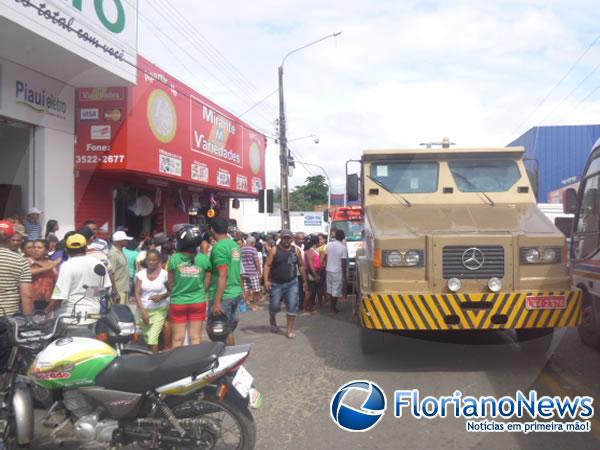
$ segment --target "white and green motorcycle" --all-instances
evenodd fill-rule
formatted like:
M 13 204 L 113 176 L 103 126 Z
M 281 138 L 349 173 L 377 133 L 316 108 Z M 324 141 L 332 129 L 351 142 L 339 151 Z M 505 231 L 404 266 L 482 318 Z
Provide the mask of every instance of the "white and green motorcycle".
M 246 345 L 225 348 L 220 342 L 186 346 L 155 354 L 122 354 L 102 341 L 83 337 L 67 337 L 53 341 L 38 354 L 28 372 L 30 380 L 42 387 L 56 392 L 58 400 L 48 411 L 44 422 L 56 425 L 51 437 L 60 442 L 59 431 L 69 424 L 73 427 L 74 435 L 82 446 L 104 446 L 109 447 L 136 444 L 151 448 L 194 449 L 253 449 L 255 444 L 256 429 L 248 404 L 255 393 L 252 387 L 252 377 L 242 365 L 250 353 L 250 346 Z M 73 315 L 61 315 L 56 319 L 50 334 L 26 329 L 17 321 L 12 321 L 16 345 L 28 346 L 35 341 L 51 341 L 62 319 L 73 319 Z M 20 411 L 13 411 L 13 421 L 18 434 L 17 444 L 31 443 L 33 428 L 24 426 L 33 414 L 20 402 Z

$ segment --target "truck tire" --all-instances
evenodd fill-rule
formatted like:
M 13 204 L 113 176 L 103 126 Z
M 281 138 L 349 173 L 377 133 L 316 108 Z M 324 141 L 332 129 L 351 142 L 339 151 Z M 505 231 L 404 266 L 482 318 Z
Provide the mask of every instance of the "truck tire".
M 554 328 L 541 328 L 539 329 L 519 329 L 515 330 L 517 339 L 520 345 L 522 350 L 532 354 L 541 355 L 545 354 L 549 349 L 552 343 Z
M 588 293 L 584 290 L 582 301 L 582 322 L 578 329 L 580 340 L 586 346 L 594 348 L 600 348 L 600 331 L 596 325 L 597 323 L 594 309 Z
M 379 331 L 370 330 L 361 326 L 360 329 L 360 343 L 361 349 L 363 354 L 367 355 L 371 355 L 375 354 L 379 352 L 383 349 L 384 337 L 384 333 Z

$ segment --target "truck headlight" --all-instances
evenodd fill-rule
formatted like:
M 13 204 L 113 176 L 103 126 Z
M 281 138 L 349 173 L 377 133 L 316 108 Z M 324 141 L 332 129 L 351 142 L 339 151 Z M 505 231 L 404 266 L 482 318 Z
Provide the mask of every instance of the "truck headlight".
M 424 265 L 424 252 L 421 250 L 384 250 L 382 253 L 383 266 L 388 267 L 420 267 Z
M 402 256 L 401 252 L 397 251 L 385 251 L 383 257 L 385 267 L 386 266 L 393 267 L 402 265 Z
M 462 283 L 460 279 L 456 278 L 450 278 L 447 283 L 448 288 L 451 292 L 455 292 L 459 291 L 462 287 Z
M 421 256 L 419 252 L 413 251 L 408 251 L 404 256 L 404 260 L 406 265 L 409 266 L 415 266 L 419 265 L 421 258 Z
M 503 283 L 501 279 L 496 277 L 493 277 L 488 280 L 488 287 L 491 291 L 495 293 L 499 292 L 502 288 Z
M 559 247 L 544 247 L 540 248 L 534 247 L 524 247 L 520 249 L 520 259 L 522 264 L 555 264 L 560 262 L 562 257 L 562 249 Z
M 562 249 L 558 248 L 549 247 L 544 249 L 542 258 L 544 263 L 550 264 L 554 264 L 559 262 L 561 259 L 561 250 Z

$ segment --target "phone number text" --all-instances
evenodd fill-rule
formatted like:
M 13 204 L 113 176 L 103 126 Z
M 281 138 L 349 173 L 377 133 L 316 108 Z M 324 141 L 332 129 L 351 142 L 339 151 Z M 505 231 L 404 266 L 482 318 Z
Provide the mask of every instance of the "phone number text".
M 100 163 L 105 164 L 116 164 L 124 162 L 125 155 L 75 155 L 75 164 L 96 164 Z

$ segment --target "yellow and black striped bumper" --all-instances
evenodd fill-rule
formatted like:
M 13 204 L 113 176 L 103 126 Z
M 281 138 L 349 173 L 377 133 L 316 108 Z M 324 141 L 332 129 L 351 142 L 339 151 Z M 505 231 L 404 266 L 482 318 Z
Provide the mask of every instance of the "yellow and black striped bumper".
M 581 318 L 581 290 L 558 292 L 475 293 L 467 294 L 399 294 L 377 293 L 364 294 L 360 305 L 359 314 L 363 328 L 387 330 L 467 330 L 571 327 L 579 325 Z M 526 296 L 564 295 L 567 300 L 565 309 L 527 310 L 526 305 Z

